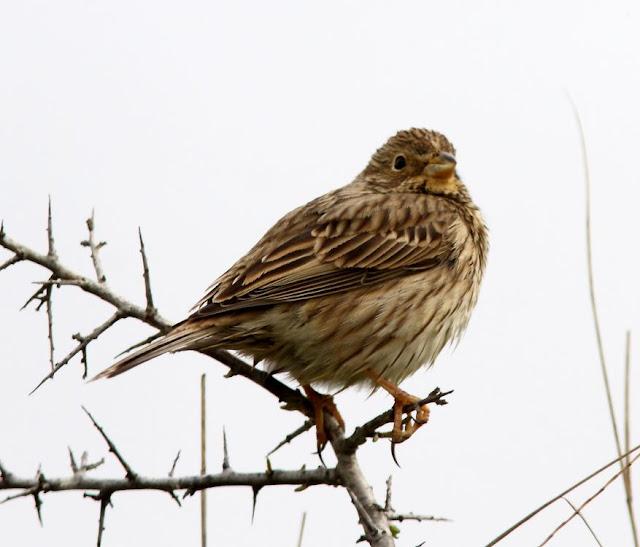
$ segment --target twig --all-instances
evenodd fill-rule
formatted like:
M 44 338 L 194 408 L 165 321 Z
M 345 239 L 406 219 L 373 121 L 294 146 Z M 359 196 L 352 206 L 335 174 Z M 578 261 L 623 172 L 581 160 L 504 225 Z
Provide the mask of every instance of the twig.
M 385 504 L 384 509 L 385 513 L 389 514 L 389 513 L 393 512 L 392 501 L 392 482 L 393 478 L 390 474 L 386 481 L 386 487 Z
M 286 436 L 281 442 L 268 453 L 267 456 L 271 455 L 285 445 L 289 443 L 303 433 L 311 429 L 314 425 L 313 420 L 306 420 L 302 425 L 291 433 Z
M 599 547 L 603 547 L 602 544 L 592 528 L 580 510 L 567 498 L 563 497 L 562 499 L 573 509 L 575 513 L 583 522 L 588 530 L 591 534 L 594 539 L 599 546 Z
M 105 241 L 96 242 L 94 233 L 95 225 L 95 212 L 93 209 L 90 217 L 86 222 L 89 235 L 87 240 L 81 241 L 81 245 L 90 249 L 90 254 L 98 283 L 105 283 L 106 279 L 99 255 L 100 249 L 106 245 Z
M 82 454 L 79 466 L 76 462 L 72 449 L 68 447 L 71 468 L 74 475 L 81 475 L 87 472 L 97 468 L 104 464 L 104 457 L 93 463 L 88 463 L 88 455 L 86 451 Z
M 424 515 L 416 514 L 411 512 L 407 513 L 398 513 L 392 512 L 387 514 L 387 518 L 391 521 L 396 521 L 400 522 L 407 521 L 430 522 L 451 522 L 451 519 L 446 518 L 442 517 L 437 517 L 430 515 Z
M 600 365 L 617 453 L 620 458 L 622 453 L 622 448 L 613 402 L 600 327 L 595 288 L 592 252 L 591 217 L 591 183 L 585 134 L 580 115 L 576 105 L 570 97 L 570 100 L 579 132 L 585 184 L 585 221 L 587 256 L 587 265 L 589 292 Z M 632 504 L 627 500 L 627 509 L 632 531 L 635 547 L 639 547 L 639 543 Z M 624 480 L 626 499 L 631 499 L 631 494 Z M 620 469 L 624 468 L 624 461 L 620 459 Z
M 636 445 L 627 453 L 623 454 L 620 458 L 616 458 L 607 463 L 574 484 L 546 502 L 518 521 L 487 544 L 486 547 L 491 547 L 501 541 L 526 522 L 551 505 L 585 483 L 628 456 L 640 449 L 640 445 Z
M 200 385 L 200 432 L 201 464 L 200 472 L 202 476 L 206 475 L 206 374 L 201 374 Z M 201 490 L 200 495 L 201 539 L 201 547 L 206 547 L 207 543 L 207 523 L 206 519 L 207 505 L 206 490 Z
M 307 513 L 306 512 L 306 511 L 302 513 L 299 534 L 297 545 L 297 547 L 302 547 L 304 533 Z
M 146 305 L 146 310 L 149 315 L 152 315 L 156 313 L 156 309 L 153 302 L 152 290 L 151 289 L 150 276 L 147 258 L 143 239 L 140 227 L 138 230 L 140 246 L 140 250 L 143 266 L 143 275 L 145 287 Z
M 386 534 L 385 531 L 378 528 L 376 524 L 371 517 L 358 496 L 356 495 L 347 487 L 347 490 L 359 516 L 362 525 L 365 530 L 368 542 L 374 541 L 376 537 Z
M 583 508 L 597 497 L 612 483 L 620 476 L 624 473 L 626 468 L 630 467 L 640 456 L 640 454 L 638 454 L 625 465 L 622 469 L 618 471 L 594 494 L 586 500 L 574 511 L 570 517 L 557 526 L 549 536 L 541 543 L 539 547 L 542 547 L 548 543 L 559 530 L 560 530 L 577 515 L 581 512 Z
M 48 332 L 49 352 L 49 359 L 51 370 L 54 368 L 54 352 L 53 329 L 52 291 L 53 283 L 53 276 L 47 281 L 39 284 L 39 288 L 27 299 L 20 309 L 22 312 L 32 302 L 39 301 L 35 308 L 37 312 L 41 310 L 44 305 L 47 317 Z
M 173 477 L 175 472 L 175 469 L 181 454 L 181 450 L 178 450 L 178 451 L 173 461 L 172 465 L 168 474 L 169 477 Z
M 100 502 L 99 517 L 99 521 L 97 539 L 97 547 L 101 547 L 103 533 L 105 529 L 105 525 L 104 525 L 107 506 L 111 504 L 111 492 L 101 492 L 98 497 Z
M 119 311 L 116 311 L 112 316 L 86 336 L 83 336 L 78 333 L 73 335 L 73 339 L 79 342 L 62 360 L 54 364 L 51 371 L 38 383 L 30 393 L 30 395 L 40 388 L 45 382 L 53 378 L 60 369 L 69 363 L 72 358 L 79 353 L 81 353 L 86 368 L 86 349 L 91 342 L 95 340 L 107 330 L 124 317 Z M 82 378 L 86 377 L 86 373 L 84 373 Z
M 45 298 L 47 319 L 48 329 L 49 353 L 50 366 L 52 371 L 53 371 L 55 367 L 54 360 L 54 350 L 53 327 L 52 293 L 52 286 L 48 285 L 45 289 Z
M 109 303 L 119 310 L 123 316 L 136 318 L 164 332 L 171 328 L 171 323 L 159 315 L 157 311 L 149 315 L 146 309 L 132 303 L 109 289 L 106 284 L 101 284 L 74 271 L 62 264 L 57 256 L 53 257 L 34 251 L 28 247 L 17 242 L 10 238 L 3 232 L 0 238 L 0 246 L 18 255 L 23 256 L 25 261 L 37 264 L 49 270 L 53 276 L 44 284 L 65 285 L 74 285 L 89 293 Z M 34 300 L 41 289 L 29 300 Z
M 4 270 L 5 269 L 24 260 L 24 259 L 17 254 L 5 261 L 4 263 L 0 264 L 0 271 Z
M 85 412 L 95 427 L 99 432 L 109 447 L 109 451 L 113 453 L 124 469 L 126 473 L 126 477 L 129 481 L 134 482 L 137 480 L 138 476 L 129 465 L 120 453 L 114 444 L 102 428 L 96 421 L 88 410 L 83 405 L 82 407 L 83 411 Z

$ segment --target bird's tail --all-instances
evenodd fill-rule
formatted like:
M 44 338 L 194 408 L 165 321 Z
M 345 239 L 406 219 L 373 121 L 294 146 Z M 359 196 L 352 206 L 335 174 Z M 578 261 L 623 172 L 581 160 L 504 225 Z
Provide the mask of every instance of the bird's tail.
M 172 330 L 165 335 L 153 341 L 127 356 L 121 359 L 111 366 L 98 374 L 89 381 L 93 381 L 104 378 L 111 378 L 121 374 L 139 365 L 157 357 L 165 353 L 191 349 L 195 347 L 199 341 L 211 336 L 211 332 L 200 328 L 196 328 L 188 323 L 184 323 L 178 325 Z

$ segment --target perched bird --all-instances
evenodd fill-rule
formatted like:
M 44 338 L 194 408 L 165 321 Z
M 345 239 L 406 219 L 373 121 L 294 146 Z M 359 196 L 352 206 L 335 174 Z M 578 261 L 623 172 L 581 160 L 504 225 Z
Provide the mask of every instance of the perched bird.
M 361 384 L 383 388 L 394 397 L 393 443 L 405 441 L 429 417 L 426 405 L 418 410 L 414 420 L 403 418 L 403 407 L 420 399 L 401 390 L 397 385 L 424 365 L 431 365 L 444 346 L 462 334 L 476 301 L 488 250 L 487 230 L 480 212 L 456 172 L 455 149 L 442 133 L 415 128 L 398 132 L 374 153 L 367 166 L 351 183 L 314 200 L 286 214 L 243 257 L 213 283 L 187 319 L 175 325 L 170 332 L 114 364 L 95 378 L 113 377 L 166 352 L 220 348 L 236 350 L 258 362 L 264 361 L 269 371 L 285 372 L 302 385 L 314 407 L 319 445 L 326 443 L 322 412 L 326 409 L 345 427 L 331 397 L 316 392 L 311 385 L 338 388 Z

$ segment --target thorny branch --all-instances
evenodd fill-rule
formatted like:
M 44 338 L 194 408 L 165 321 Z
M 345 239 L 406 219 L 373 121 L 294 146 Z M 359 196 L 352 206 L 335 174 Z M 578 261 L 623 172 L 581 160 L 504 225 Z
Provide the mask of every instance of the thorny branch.
M 113 493 L 125 490 L 157 490 L 167 492 L 176 500 L 175 490 L 184 490 L 187 495 L 206 488 L 222 486 L 251 486 L 255 495 L 264 486 L 291 484 L 303 488 L 318 484 L 346 487 L 358 513 L 366 541 L 377 547 L 390 547 L 395 544 L 389 521 L 418 520 L 444 520 L 435 517 L 397 513 L 389 508 L 385 510 L 376 502 L 372 489 L 361 470 L 356 455 L 357 449 L 369 438 L 385 436 L 377 430 L 393 421 L 392 411 L 384 412 L 356 429 L 348 438 L 330 415 L 325 416 L 331 443 L 338 462 L 334 469 L 319 468 L 314 470 L 281 471 L 272 469 L 269 461 L 267 471 L 258 473 L 237 473 L 231 469 L 226 450 L 222 473 L 174 478 L 175 458 L 169 477 L 149 478 L 135 473 L 94 418 L 84 409 L 127 473 L 124 479 L 99 479 L 86 476 L 91 467 L 84 464 L 78 467 L 70 451 L 73 475 L 69 477 L 28 479 L 16 477 L 0 465 L 0 490 L 21 489 L 19 496 L 33 495 L 39 511 L 39 493 L 66 490 L 98 491 L 87 495 L 100 502 L 98 546 L 102 539 L 105 514 Z M 139 235 L 146 303 L 144 307 L 135 304 L 115 293 L 106 283 L 106 277 L 98 253 L 107 242 L 95 240 L 95 214 L 87 220 L 88 238 L 80 243 L 89 249 L 96 280 L 75 272 L 61 262 L 55 251 L 52 229 L 52 214 L 49 206 L 48 219 L 48 253 L 41 254 L 7 236 L 4 226 L 0 224 L 0 246 L 14 254 L 0 266 L 1 270 L 23 261 L 34 263 L 47 269 L 51 275 L 50 279 L 38 283 L 40 287 L 29 301 L 37 299 L 43 304 L 54 287 L 74 286 L 112 305 L 116 309 L 112 316 L 85 336 L 76 333 L 73 338 L 79 343 L 60 361 L 55 363 L 51 355 L 52 369 L 36 387 L 35 391 L 80 353 L 86 377 L 87 347 L 118 321 L 129 318 L 137 319 L 157 329 L 159 335 L 168 331 L 172 324 L 161 316 L 155 307 L 151 289 L 149 267 L 143 239 L 140 230 Z M 288 386 L 267 373 L 222 350 L 207 350 L 202 352 L 228 367 L 226 377 L 243 376 L 277 397 L 284 409 L 300 411 L 311 419 L 313 415 L 311 404 L 301 392 Z M 450 393 L 437 390 L 415 405 L 407 405 L 406 412 L 426 403 L 446 404 L 444 397 Z M 278 447 L 290 442 L 313 425 L 308 419 L 303 426 L 288 436 Z M 50 327 L 51 353 L 53 349 L 52 317 Z

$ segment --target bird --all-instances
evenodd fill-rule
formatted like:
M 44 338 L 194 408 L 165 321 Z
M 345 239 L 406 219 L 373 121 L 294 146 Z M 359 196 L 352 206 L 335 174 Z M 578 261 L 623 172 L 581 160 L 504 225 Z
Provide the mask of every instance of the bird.
M 354 386 L 384 389 L 394 398 L 392 444 L 403 442 L 429 419 L 428 405 L 420 406 L 405 418 L 404 407 L 421 400 L 399 388 L 399 383 L 423 367 L 430 367 L 446 344 L 457 341 L 465 329 L 476 304 L 488 254 L 488 231 L 481 213 L 458 174 L 455 148 L 443 134 L 419 127 L 399 131 L 374 153 L 365 168 L 352 182 L 296 208 L 277 221 L 251 249 L 211 284 L 186 319 L 173 326 L 167 333 L 125 357 L 93 378 L 111 378 L 167 352 L 215 349 L 234 350 L 258 363 L 264 362 L 267 372 L 286 373 L 303 388 L 313 407 L 318 446 L 323 448 L 327 441 L 323 414 L 326 409 L 344 431 L 345 424 L 331 396 L 312 387 L 339 390 Z

